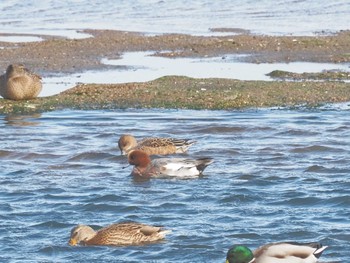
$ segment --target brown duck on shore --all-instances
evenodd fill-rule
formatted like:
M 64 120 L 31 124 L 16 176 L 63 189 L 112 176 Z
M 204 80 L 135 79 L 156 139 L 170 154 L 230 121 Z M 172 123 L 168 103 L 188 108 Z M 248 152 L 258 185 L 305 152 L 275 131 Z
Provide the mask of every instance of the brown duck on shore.
M 19 100 L 32 99 L 38 96 L 42 89 L 41 77 L 39 75 L 32 73 L 26 68 L 21 64 L 12 64 L 7 67 L 6 73 L 0 76 L 0 94 L 3 98 L 13 100 Z
M 159 227 L 142 224 L 140 223 L 131 222 L 127 223 L 116 223 L 109 226 L 103 228 L 97 231 L 93 230 L 90 226 L 84 225 L 78 225 L 71 230 L 71 234 L 69 242 L 70 246 L 83 245 L 91 245 L 100 246 L 105 245 L 114 246 L 137 245 L 153 242 L 159 241 L 165 238 L 165 235 L 172 231 L 168 230 L 164 230 L 163 228 Z

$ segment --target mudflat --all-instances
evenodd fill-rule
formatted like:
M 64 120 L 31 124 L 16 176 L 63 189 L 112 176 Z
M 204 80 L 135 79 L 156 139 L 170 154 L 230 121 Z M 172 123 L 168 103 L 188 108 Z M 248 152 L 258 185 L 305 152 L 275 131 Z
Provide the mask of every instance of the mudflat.
M 0 42 L 0 66 L 3 72 L 10 63 L 23 63 L 31 70 L 45 76 L 60 74 L 81 72 L 87 70 L 106 70 L 109 66 L 101 63 L 101 58 L 118 59 L 124 52 L 141 51 L 153 51 L 155 56 L 175 57 L 207 57 L 246 54 L 241 57 L 242 62 L 261 63 L 290 62 L 298 61 L 344 63 L 350 61 L 350 31 L 343 31 L 328 35 L 302 36 L 280 36 L 254 35 L 242 30 L 217 28 L 212 31 L 233 32 L 228 36 L 196 36 L 180 34 L 165 34 L 152 36 L 141 33 L 107 30 L 85 30 L 91 37 L 83 39 L 67 39 L 62 37 L 40 36 L 44 41 L 20 43 Z M 345 72 L 329 73 L 332 77 L 327 74 L 306 74 L 298 74 L 278 72 L 277 81 L 244 81 L 221 79 L 195 79 L 183 77 L 164 77 L 150 82 L 119 84 L 87 84 L 79 85 L 57 95 L 18 102 L 0 99 L 0 113 L 44 111 L 66 108 L 95 109 L 132 107 L 214 109 L 229 109 L 247 107 L 291 106 L 302 105 L 318 105 L 324 103 L 350 101 L 350 84 L 341 81 L 350 79 L 349 73 Z M 299 81 L 280 81 L 291 76 Z M 325 80 L 320 82 L 315 80 Z

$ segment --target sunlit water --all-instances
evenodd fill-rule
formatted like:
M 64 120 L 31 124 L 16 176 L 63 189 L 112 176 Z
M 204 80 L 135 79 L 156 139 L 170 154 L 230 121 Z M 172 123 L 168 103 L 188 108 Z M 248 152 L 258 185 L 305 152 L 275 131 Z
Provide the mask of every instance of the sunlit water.
M 39 1 L 6 0 L 0 2 L 0 33 L 36 33 L 56 35 L 63 35 L 74 38 L 86 37 L 86 34 L 81 34 L 76 30 L 89 28 L 98 29 L 112 29 L 153 33 L 165 33 L 214 34 L 208 29 L 225 27 L 246 29 L 259 34 L 279 34 L 310 35 L 321 31 L 325 32 L 349 29 L 350 21 L 350 2 L 346 0 L 320 1 L 316 0 L 263 0 L 259 1 L 243 0 L 236 1 L 218 0 L 214 1 L 206 0 L 187 1 L 183 0 L 172 1 L 152 0 L 142 0 L 132 1 L 124 0 L 110 1 L 106 0 L 96 1 L 81 0 L 77 1 L 59 1 L 55 0 Z
M 350 134 L 349 105 L 343 103 L 343 107 L 331 107 L 315 110 L 280 110 L 208 111 L 170 110 L 71 111 L 59 111 L 28 116 L 0 116 L 0 201 L 0 262 L 223 262 L 228 247 L 236 243 L 244 243 L 254 248 L 264 243 L 283 240 L 306 241 L 320 241 L 329 247 L 323 254 L 321 262 L 349 262 L 350 238 L 350 167 Z M 131 167 L 123 169 L 127 161 L 115 146 L 119 136 L 124 133 L 131 133 L 140 138 L 152 135 L 194 139 L 198 142 L 190 150 L 186 157 L 210 156 L 216 161 L 206 169 L 203 177 L 189 180 L 163 179 L 153 179 L 143 182 L 134 181 L 129 175 Z M 111 223 L 129 220 L 164 226 L 172 231 L 165 242 L 139 247 L 71 247 L 67 244 L 71 228 L 79 223 L 101 227 Z

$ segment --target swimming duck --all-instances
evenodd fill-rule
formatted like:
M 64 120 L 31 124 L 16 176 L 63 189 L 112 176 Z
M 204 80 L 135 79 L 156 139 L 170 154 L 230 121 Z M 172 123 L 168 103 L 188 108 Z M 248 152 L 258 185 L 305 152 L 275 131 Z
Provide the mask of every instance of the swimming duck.
M 146 138 L 138 142 L 134 136 L 127 134 L 121 136 L 118 142 L 119 149 L 121 150 L 122 154 L 126 154 L 132 150 L 136 150 L 136 149 L 145 151 L 148 155 L 163 155 L 179 153 L 185 153 L 191 145 L 195 143 L 195 141 L 188 139 L 163 138 L 157 137 Z
M 71 234 L 69 242 L 70 246 L 83 245 L 96 245 L 100 246 L 105 245 L 112 245 L 116 246 L 121 245 L 136 245 L 151 242 L 155 242 L 164 239 L 165 235 L 172 231 L 168 230 L 164 230 L 160 227 L 151 226 L 139 223 L 130 222 L 128 223 L 116 223 L 109 226 L 103 228 L 97 231 L 93 230 L 90 226 L 84 225 L 77 225 L 71 230 Z
M 6 73 L 0 76 L 0 95 L 6 99 L 17 100 L 32 99 L 37 97 L 42 89 L 41 77 L 39 75 L 32 73 L 26 68 L 21 64 L 12 64 L 7 67 Z
M 187 177 L 191 177 L 201 175 L 204 170 L 207 166 L 214 161 L 210 158 L 191 159 L 187 158 L 159 158 L 151 160 L 149 156 L 146 152 L 139 150 L 132 150 L 128 155 L 128 161 L 130 165 L 134 165 L 131 175 L 142 177 L 166 176 Z
M 253 252 L 245 246 L 241 245 L 236 245 L 232 247 L 228 250 L 226 259 L 226 263 L 315 263 L 321 255 L 323 251 L 328 247 L 324 246 L 317 242 L 313 243 L 281 242 L 279 243 L 272 243 L 262 246 L 258 248 Z

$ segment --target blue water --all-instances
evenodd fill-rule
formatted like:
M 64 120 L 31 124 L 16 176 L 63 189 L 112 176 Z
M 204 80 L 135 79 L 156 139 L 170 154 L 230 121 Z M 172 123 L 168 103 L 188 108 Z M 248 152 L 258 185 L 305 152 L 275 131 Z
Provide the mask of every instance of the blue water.
M 244 0 L 229 1 L 225 0 L 197 0 L 193 1 L 181 0 L 170 1 L 166 0 L 141 0 L 133 1 L 123 0 L 111 1 L 107 0 L 93 1 L 82 0 L 78 1 L 60 1 L 56 0 L 38 1 L 7 0 L 0 2 L 0 33 L 37 33 L 57 35 L 64 35 L 72 37 L 86 37 L 85 33 L 81 35 L 77 34 L 76 29 L 92 28 L 97 29 L 112 29 L 153 33 L 169 33 L 210 34 L 209 29 L 222 27 L 247 29 L 259 34 L 277 34 L 310 35 L 320 32 L 331 32 L 348 29 L 350 24 L 350 2 L 346 0 L 323 1 L 315 0 L 262 0 L 258 1 Z
M 25 116 L 0 114 L 0 262 L 224 262 L 226 251 L 232 244 L 243 243 L 253 248 L 268 242 L 288 240 L 299 241 L 320 241 L 329 247 L 322 256 L 321 262 L 349 262 L 350 238 L 350 167 L 350 134 L 349 106 L 337 108 L 332 106 L 320 109 L 280 110 L 275 109 L 235 111 L 136 110 L 110 111 L 61 111 Z M 19 33 L 60 35 L 74 38 L 87 37 L 78 30 L 89 28 L 139 31 L 153 34 L 164 33 L 215 34 L 208 29 L 217 27 L 240 28 L 259 34 L 290 35 L 312 35 L 318 32 L 327 33 L 350 28 L 350 2 L 346 0 L 324 1 L 251 0 L 229 1 L 164 1 L 160 0 L 118 1 L 29 1 L 9 0 L 0 2 L 0 33 Z M 129 175 L 131 167 L 122 169 L 126 164 L 125 157 L 120 156 L 116 143 L 121 133 L 131 133 L 140 138 L 151 135 L 194 139 L 199 142 L 191 148 L 188 157 L 209 156 L 216 161 L 206 169 L 203 177 L 191 180 L 159 179 L 142 182 L 134 181 Z M 125 220 L 164 226 L 173 231 L 164 242 L 140 247 L 71 247 L 67 244 L 71 228 L 78 223 L 88 224 L 97 228 Z
M 0 116 L 0 219 L 0 262 L 224 262 L 226 250 L 234 243 L 244 243 L 253 248 L 265 243 L 284 240 L 305 241 L 320 241 L 329 247 L 322 256 L 321 262 L 349 262 L 350 238 L 350 167 L 350 133 L 349 104 L 341 108 L 327 107 L 315 110 L 308 109 L 290 110 L 276 109 L 233 111 L 143 110 L 91 111 L 59 111 L 26 116 Z M 126 164 L 125 156 L 121 156 L 116 144 L 121 133 L 131 133 L 140 138 L 151 135 L 194 139 L 198 141 L 186 156 L 190 157 L 207 156 L 214 158 L 215 162 L 206 169 L 204 177 L 189 180 L 155 179 L 143 182 L 134 181 L 129 175 L 131 168 L 122 169 Z M 126 220 L 164 226 L 173 231 L 164 242 L 140 247 L 69 247 L 68 242 L 71 227 L 79 223 L 92 225 L 96 228 Z

